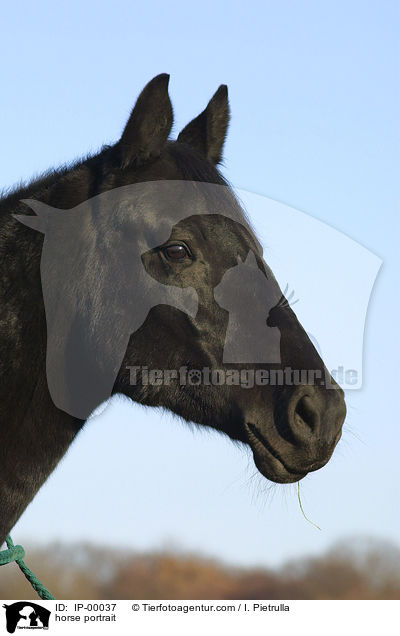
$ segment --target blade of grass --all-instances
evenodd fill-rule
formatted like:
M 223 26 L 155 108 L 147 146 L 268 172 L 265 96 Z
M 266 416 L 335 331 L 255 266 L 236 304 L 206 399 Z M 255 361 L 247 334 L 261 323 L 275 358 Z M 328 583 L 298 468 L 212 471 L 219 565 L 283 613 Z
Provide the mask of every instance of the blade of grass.
M 298 495 L 298 499 L 300 508 L 303 515 L 306 520 L 316 528 L 321 531 L 321 528 L 315 523 L 308 518 L 305 513 L 303 508 L 300 493 L 300 480 L 297 484 L 298 488 L 297 487 Z

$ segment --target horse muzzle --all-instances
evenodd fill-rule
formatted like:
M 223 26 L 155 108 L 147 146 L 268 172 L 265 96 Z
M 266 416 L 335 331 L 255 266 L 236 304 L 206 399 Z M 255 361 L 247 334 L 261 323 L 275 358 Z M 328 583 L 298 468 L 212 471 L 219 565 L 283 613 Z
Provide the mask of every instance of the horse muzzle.
M 267 417 L 267 424 L 259 416 L 246 421 L 245 427 L 248 443 L 252 449 L 256 466 L 263 475 L 272 481 L 279 483 L 290 483 L 299 481 L 308 473 L 319 469 L 328 462 L 341 436 L 342 428 L 346 413 L 343 390 L 338 387 L 331 389 L 303 385 L 295 389 L 288 398 L 281 399 L 274 412 L 274 417 Z

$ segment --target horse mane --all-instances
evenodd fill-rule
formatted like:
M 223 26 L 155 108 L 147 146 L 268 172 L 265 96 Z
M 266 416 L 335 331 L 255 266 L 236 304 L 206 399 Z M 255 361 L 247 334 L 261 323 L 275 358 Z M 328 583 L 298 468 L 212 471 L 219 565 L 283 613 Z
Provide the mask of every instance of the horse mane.
M 103 156 L 108 152 L 110 146 L 103 146 L 99 152 L 95 154 L 86 156 L 76 159 L 69 163 L 65 163 L 57 168 L 51 168 L 36 176 L 27 182 L 19 182 L 10 187 L 7 187 L 0 191 L 0 215 L 11 213 L 22 199 L 34 197 L 43 200 L 47 197 L 52 187 L 62 179 L 70 177 L 75 177 L 83 168 L 87 167 L 100 168 Z
M 109 166 L 107 159 L 110 158 L 112 163 L 115 146 L 104 146 L 95 154 L 85 156 L 55 168 L 49 169 L 26 183 L 18 183 L 0 192 L 0 216 L 7 215 L 14 211 L 22 199 L 35 198 L 46 202 L 50 199 L 52 188 L 62 182 L 67 188 L 70 181 L 74 181 L 74 188 L 80 187 L 86 181 L 88 188 L 88 198 L 97 194 L 97 186 L 104 178 Z M 189 181 L 195 181 L 221 185 L 231 189 L 231 185 L 216 167 L 207 160 L 196 150 L 187 144 L 169 139 L 165 147 L 167 153 L 174 161 L 183 179 Z M 243 210 L 238 216 L 238 221 L 242 220 Z

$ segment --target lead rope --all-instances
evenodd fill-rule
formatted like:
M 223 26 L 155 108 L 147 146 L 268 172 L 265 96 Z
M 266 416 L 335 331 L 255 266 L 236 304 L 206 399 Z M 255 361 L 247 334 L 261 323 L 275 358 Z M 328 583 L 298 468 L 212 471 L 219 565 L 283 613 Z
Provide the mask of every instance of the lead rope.
M 0 551 L 0 566 L 8 564 L 15 561 L 28 581 L 41 599 L 46 600 L 54 600 L 54 597 L 41 582 L 24 562 L 25 552 L 24 548 L 20 545 L 14 545 L 10 535 L 9 534 L 6 538 L 7 549 Z

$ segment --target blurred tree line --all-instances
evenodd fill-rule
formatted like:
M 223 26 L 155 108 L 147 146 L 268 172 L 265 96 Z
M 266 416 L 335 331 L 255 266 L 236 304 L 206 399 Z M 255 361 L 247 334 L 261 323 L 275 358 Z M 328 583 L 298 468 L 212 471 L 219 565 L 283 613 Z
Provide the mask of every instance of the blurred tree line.
M 277 569 L 232 567 L 200 556 L 168 552 L 136 553 L 132 551 L 110 548 L 101 548 L 86 544 L 65 545 L 56 543 L 46 547 L 30 548 L 28 541 L 22 544 L 29 550 L 25 561 L 58 599 L 246 599 L 400 599 L 400 549 L 393 544 L 361 538 L 341 542 L 321 556 L 296 559 Z M 33 599 L 37 597 L 15 563 L 0 567 L 0 599 Z

